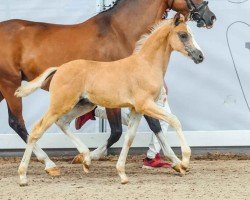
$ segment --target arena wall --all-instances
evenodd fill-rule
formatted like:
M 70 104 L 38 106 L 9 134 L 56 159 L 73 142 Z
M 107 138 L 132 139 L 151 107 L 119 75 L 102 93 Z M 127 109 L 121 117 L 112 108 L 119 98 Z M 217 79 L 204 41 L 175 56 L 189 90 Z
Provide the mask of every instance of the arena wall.
M 205 53 L 206 59 L 203 64 L 196 65 L 191 61 L 175 53 L 173 54 L 166 78 L 169 89 L 169 103 L 173 113 L 177 115 L 181 120 L 188 141 L 191 146 L 250 146 L 250 114 L 242 93 L 236 74 L 234 67 L 236 67 L 242 82 L 242 86 L 245 92 L 246 97 L 250 102 L 250 46 L 250 29 L 246 24 L 250 24 L 250 1 L 243 2 L 235 0 L 234 2 L 227 0 L 210 0 L 209 7 L 214 11 L 217 16 L 217 21 L 212 30 L 199 29 L 190 21 L 190 25 L 195 35 L 197 41 Z M 69 24 L 78 23 L 86 20 L 103 9 L 103 5 L 109 6 L 112 0 L 73 0 L 57 0 L 51 1 L 37 0 L 10 0 L 1 2 L 0 7 L 0 21 L 16 18 L 44 22 Z M 44 113 L 48 105 L 48 94 L 43 91 L 39 91 L 24 99 L 24 116 L 28 130 L 30 131 L 33 123 Z M 0 149 L 24 148 L 24 144 L 14 131 L 8 125 L 7 109 L 5 101 L 0 103 Z M 76 131 L 85 143 L 92 147 L 102 144 L 108 136 L 110 131 L 108 125 L 104 133 L 100 133 L 100 121 L 96 120 L 88 123 L 80 131 Z M 45 137 L 41 141 L 41 145 L 46 148 L 73 148 L 72 144 L 60 132 L 56 126 L 53 126 Z M 147 146 L 150 137 L 148 125 L 143 121 L 140 126 L 138 136 L 133 146 L 140 147 Z M 169 140 L 172 146 L 179 146 L 174 133 L 170 132 L 169 136 Z M 114 147 L 118 147 L 122 144 L 120 142 Z M 229 46 L 232 50 L 230 55 Z M 141 134 L 146 132 L 149 134 Z

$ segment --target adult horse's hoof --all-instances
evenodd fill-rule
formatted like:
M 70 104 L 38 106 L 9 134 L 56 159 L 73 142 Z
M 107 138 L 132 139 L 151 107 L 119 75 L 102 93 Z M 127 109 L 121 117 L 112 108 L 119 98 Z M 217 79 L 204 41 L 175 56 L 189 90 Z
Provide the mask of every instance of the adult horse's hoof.
M 72 164 L 82 164 L 83 162 L 83 155 L 82 154 L 78 154 L 73 160 L 71 163 Z
M 181 174 L 179 175 L 185 175 L 186 173 L 186 169 L 182 164 L 178 164 L 173 167 L 173 169 L 177 172 Z
M 61 172 L 60 174 L 60 169 L 57 167 L 52 167 L 54 168 L 45 169 L 46 173 L 47 173 L 51 176 L 53 177 L 57 177 L 60 176 Z

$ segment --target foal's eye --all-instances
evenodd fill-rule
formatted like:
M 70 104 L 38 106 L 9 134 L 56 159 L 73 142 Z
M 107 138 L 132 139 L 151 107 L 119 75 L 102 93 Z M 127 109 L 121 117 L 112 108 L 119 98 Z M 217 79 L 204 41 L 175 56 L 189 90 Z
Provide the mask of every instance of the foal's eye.
M 187 39 L 188 38 L 188 34 L 186 33 L 181 33 L 180 36 L 181 39 Z

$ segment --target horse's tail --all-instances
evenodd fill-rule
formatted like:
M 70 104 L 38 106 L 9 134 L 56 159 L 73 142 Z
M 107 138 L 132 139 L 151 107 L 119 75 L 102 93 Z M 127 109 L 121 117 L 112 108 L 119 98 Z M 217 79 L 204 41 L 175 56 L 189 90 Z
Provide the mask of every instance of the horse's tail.
M 23 97 L 27 96 L 37 90 L 37 89 L 42 87 L 45 80 L 50 76 L 56 72 L 58 68 L 56 67 L 52 67 L 48 69 L 43 73 L 39 76 L 33 80 L 29 82 L 25 85 L 20 87 L 16 90 L 15 95 L 17 97 Z

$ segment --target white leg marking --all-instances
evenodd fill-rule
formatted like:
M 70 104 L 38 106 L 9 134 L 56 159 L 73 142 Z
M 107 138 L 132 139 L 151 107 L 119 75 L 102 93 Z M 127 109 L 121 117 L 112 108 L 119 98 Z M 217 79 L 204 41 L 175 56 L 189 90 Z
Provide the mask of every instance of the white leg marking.
M 186 141 L 185 137 L 183 133 L 181 124 L 179 120 L 175 115 L 171 114 L 171 113 L 170 109 L 166 108 L 165 109 L 158 105 L 158 109 L 159 107 L 163 112 L 165 116 L 164 119 L 165 117 L 164 121 L 169 122 L 170 125 L 175 128 L 178 138 L 180 142 L 182 153 L 182 163 L 184 167 L 188 167 L 190 159 L 191 154 L 191 150 Z M 163 99 L 164 99 L 164 94 L 166 94 L 165 90 L 163 87 L 162 90 L 158 98 L 159 101 Z M 166 141 L 166 138 L 161 134 L 159 139 L 161 139 L 163 143 L 164 142 Z M 165 149 L 167 153 L 167 144 L 165 143 L 164 145 L 166 149 Z M 167 98 L 166 100 L 165 104 L 167 102 Z
M 46 153 L 36 144 L 35 143 L 33 151 L 39 161 L 43 161 L 45 164 L 45 170 L 50 169 L 56 167 L 56 164 L 51 160 L 50 159 Z
M 91 152 L 90 156 L 92 160 L 98 160 L 107 154 L 107 141 L 106 143 L 102 145 L 93 151 Z M 98 106 L 95 110 L 95 116 L 103 119 L 107 119 L 106 109 L 104 107 Z M 128 126 L 129 119 L 129 115 L 126 111 L 126 109 L 121 109 L 122 124 Z
M 90 153 L 91 160 L 98 160 L 104 156 L 107 155 L 107 143 L 105 143 L 105 144 L 99 147 Z
M 156 135 L 161 145 L 164 155 L 170 159 L 173 163 L 173 167 L 174 166 L 181 163 L 180 159 L 176 156 L 172 149 L 167 142 L 167 138 L 165 134 L 162 132 L 161 132 Z
M 79 152 L 83 154 L 83 168 L 84 172 L 88 173 L 89 171 L 89 167 L 91 163 L 90 154 L 90 152 L 87 146 L 75 135 L 69 131 L 69 126 L 68 124 L 64 124 L 62 121 L 58 121 L 56 124 L 60 127 L 62 131 L 66 134 L 76 147 Z
M 173 167 L 174 166 L 181 163 L 180 159 L 175 154 L 170 146 L 167 141 L 167 133 L 169 125 L 168 123 L 162 120 L 160 120 L 161 128 L 162 128 L 162 132 L 158 133 L 156 136 L 163 150 L 164 155 L 170 159 L 173 163 Z M 162 107 L 163 110 L 167 113 L 171 114 L 171 110 L 168 103 L 167 98 L 167 96 L 165 88 L 163 87 L 159 96 L 156 103 L 157 103 L 158 106 Z
M 191 153 L 191 150 L 186 141 L 185 137 L 183 133 L 181 124 L 177 117 L 171 114 L 166 113 L 166 116 L 170 118 L 170 125 L 175 128 L 176 132 L 180 142 L 182 153 L 182 165 L 187 168 L 189 165 Z
M 69 130 L 69 124 L 64 124 L 61 120 L 56 123 L 61 130 L 65 133 L 76 147 L 80 153 L 88 153 L 89 150 L 85 144 L 83 144 L 81 140 L 74 134 Z
M 119 157 L 116 167 L 119 175 L 121 179 L 121 183 L 124 184 L 128 182 L 128 179 L 125 173 L 125 165 L 127 156 L 129 149 L 132 144 L 133 141 L 136 134 L 136 131 L 139 125 L 142 115 L 133 111 L 131 111 L 130 119 L 128 128 L 127 132 L 125 136 L 125 139 L 122 150 Z
M 18 171 L 20 178 L 20 186 L 27 185 L 27 180 L 26 175 L 31 155 L 35 145 L 39 138 L 41 138 L 45 131 L 57 120 L 58 117 L 59 116 L 54 114 L 49 110 L 36 124 L 33 128 L 33 129 L 30 136 L 29 136 L 27 144 L 26 149 L 19 167 Z M 57 169 L 57 173 L 58 175 L 58 171 Z
M 66 134 L 76 147 L 77 148 L 79 152 L 83 154 L 83 168 L 86 173 L 90 172 L 89 171 L 89 165 L 91 164 L 90 153 L 90 152 L 87 146 L 75 135 L 69 130 L 69 125 L 72 120 L 88 112 L 89 112 L 95 108 L 95 105 L 89 104 L 85 104 L 83 105 L 76 105 L 71 111 L 56 122 L 56 123 L 62 131 Z
M 30 160 L 32 153 L 32 151 L 36 142 L 34 139 L 32 142 L 28 142 L 27 146 L 26 144 L 26 149 L 25 151 L 19 167 L 18 172 L 20 179 L 20 186 L 26 186 L 28 184 L 27 175 L 27 171 Z

